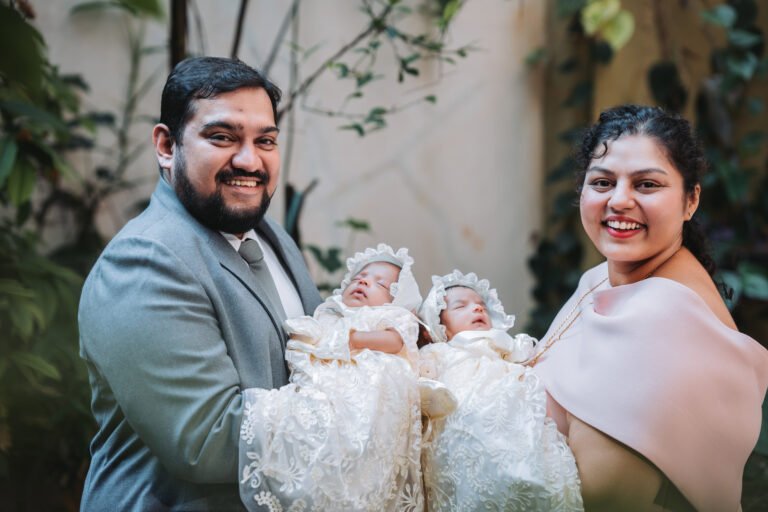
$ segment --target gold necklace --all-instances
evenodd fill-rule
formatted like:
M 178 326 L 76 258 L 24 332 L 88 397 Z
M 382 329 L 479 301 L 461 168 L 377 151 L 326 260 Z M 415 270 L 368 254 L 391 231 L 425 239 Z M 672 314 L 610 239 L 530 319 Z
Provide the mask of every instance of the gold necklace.
M 576 303 L 560 324 L 553 332 L 549 339 L 544 344 L 543 348 L 536 354 L 526 360 L 517 363 L 522 364 L 532 367 L 536 365 L 540 357 L 556 342 L 560 340 L 581 314 L 580 306 L 584 299 L 609 279 L 606 277 L 583 294 Z

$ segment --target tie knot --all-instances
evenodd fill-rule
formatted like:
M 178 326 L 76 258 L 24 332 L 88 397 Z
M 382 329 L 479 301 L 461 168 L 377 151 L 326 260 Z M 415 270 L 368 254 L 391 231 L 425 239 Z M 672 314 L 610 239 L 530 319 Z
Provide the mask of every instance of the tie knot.
M 259 244 L 256 240 L 250 238 L 243 241 L 240 246 L 239 253 L 248 264 L 252 265 L 260 263 L 264 257 L 263 253 Z

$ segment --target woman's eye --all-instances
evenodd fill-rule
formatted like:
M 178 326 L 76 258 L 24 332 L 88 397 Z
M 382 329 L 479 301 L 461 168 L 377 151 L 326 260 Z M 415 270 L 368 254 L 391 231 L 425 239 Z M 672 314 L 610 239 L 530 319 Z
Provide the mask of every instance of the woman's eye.
M 607 188 L 611 186 L 611 182 L 609 180 L 601 178 L 597 178 L 599 179 L 596 179 L 591 182 L 591 186 L 595 188 Z
M 638 188 L 640 189 L 644 189 L 649 190 L 654 189 L 660 187 L 658 183 L 650 181 L 645 181 L 638 184 Z

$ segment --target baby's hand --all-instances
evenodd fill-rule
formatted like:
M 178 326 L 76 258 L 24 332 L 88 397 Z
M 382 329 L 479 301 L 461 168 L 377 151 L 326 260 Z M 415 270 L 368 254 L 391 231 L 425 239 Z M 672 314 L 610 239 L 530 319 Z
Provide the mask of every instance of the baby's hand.
M 398 332 L 393 329 L 378 330 L 370 331 L 358 331 L 354 329 L 349 329 L 349 346 L 350 350 L 357 350 L 368 349 L 391 354 L 397 354 L 403 349 L 403 342 Z
M 455 396 L 443 383 L 429 378 L 419 377 L 418 382 L 422 414 L 432 419 L 437 419 L 442 418 L 452 413 L 456 408 L 458 403 Z

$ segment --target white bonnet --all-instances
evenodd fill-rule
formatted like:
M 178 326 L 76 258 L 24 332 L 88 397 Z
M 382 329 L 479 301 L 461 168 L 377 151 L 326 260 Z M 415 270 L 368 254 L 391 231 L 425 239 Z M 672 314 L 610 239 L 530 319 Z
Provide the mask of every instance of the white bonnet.
M 434 342 L 446 342 L 447 338 L 445 327 L 440 323 L 440 312 L 447 307 L 445 299 L 447 289 L 456 286 L 466 287 L 475 291 L 484 301 L 491 320 L 492 327 L 506 331 L 514 325 L 515 316 L 505 314 L 503 306 L 498 298 L 496 289 L 491 289 L 489 281 L 485 279 L 480 279 L 473 273 L 464 274 L 458 270 L 443 276 L 432 276 L 433 285 L 421 307 L 419 315 L 426 325 Z
M 395 265 L 401 268 L 397 282 L 393 283 L 390 288 L 390 293 L 393 297 L 392 305 L 402 307 L 413 312 L 417 310 L 422 300 L 418 285 L 412 273 L 413 258 L 409 256 L 407 248 L 400 248 L 396 252 L 388 245 L 381 243 L 375 248 L 368 248 L 363 252 L 357 252 L 354 256 L 347 259 L 346 264 L 348 270 L 343 279 L 339 288 L 333 291 L 333 295 L 340 295 L 349 285 L 354 277 L 367 265 L 374 262 L 387 262 Z

